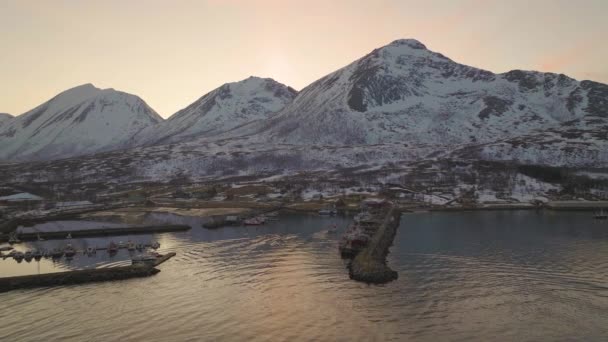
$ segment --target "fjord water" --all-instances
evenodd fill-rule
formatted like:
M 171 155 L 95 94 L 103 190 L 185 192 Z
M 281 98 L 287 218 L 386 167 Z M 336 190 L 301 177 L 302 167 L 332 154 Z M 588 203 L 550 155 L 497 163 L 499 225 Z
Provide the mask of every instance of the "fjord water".
M 388 262 L 399 274 L 399 280 L 380 286 L 352 282 L 337 252 L 338 235 L 327 234 L 327 228 L 335 224 L 343 230 L 349 218 L 324 218 L 300 215 L 283 215 L 280 220 L 261 227 L 230 227 L 208 231 L 197 226 L 188 232 L 136 237 L 143 240 L 156 239 L 161 242 L 161 252 L 176 251 L 177 256 L 161 266 L 162 271 L 154 277 L 113 282 L 16 291 L 0 294 L 0 336 L 6 341 L 119 341 L 280 340 L 502 340 L 506 341 L 567 340 L 603 340 L 608 334 L 608 222 L 592 220 L 590 213 L 515 211 L 489 212 L 413 213 L 404 214 Z M 99 255 L 98 266 L 128 263 L 128 254 L 122 252 L 114 260 Z M 6 263 L 13 260 L 0 261 L 0 271 L 7 269 Z M 73 261 L 80 265 L 92 262 L 82 259 Z M 88 243 L 75 239 L 74 244 Z

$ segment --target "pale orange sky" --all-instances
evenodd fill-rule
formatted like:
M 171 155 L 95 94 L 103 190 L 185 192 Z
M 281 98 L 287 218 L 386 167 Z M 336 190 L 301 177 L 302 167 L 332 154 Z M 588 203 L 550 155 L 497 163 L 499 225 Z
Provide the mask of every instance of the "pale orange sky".
M 578 79 L 589 79 L 608 83 L 608 19 L 608 1 L 600 0 L 509 0 L 416 1 L 379 0 L 369 1 L 323 0 L 294 1 L 286 0 L 209 0 L 205 1 L 113 0 L 96 1 L 78 0 L 0 0 L 0 111 L 17 115 L 29 110 L 67 88 L 89 82 L 101 88 L 114 88 L 140 96 L 163 116 L 167 117 L 223 83 L 237 81 L 252 75 L 272 78 L 298 89 L 379 47 L 399 38 L 416 38 L 432 50 L 440 52 L 458 62 L 497 72 L 519 69 L 562 72 Z

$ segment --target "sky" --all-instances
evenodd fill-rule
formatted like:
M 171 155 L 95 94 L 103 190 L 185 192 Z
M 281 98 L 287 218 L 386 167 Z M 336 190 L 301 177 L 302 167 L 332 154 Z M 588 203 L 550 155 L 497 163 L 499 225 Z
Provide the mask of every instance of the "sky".
M 250 76 L 271 77 L 298 90 L 329 73 L 396 39 L 412 38 L 458 62 L 499 73 L 517 69 L 564 73 L 579 80 L 586 79 L 608 83 L 608 19 L 608 0 L 424 0 L 309 0 L 305 1 L 277 0 L 97 0 L 0 0 L 0 111 L 18 115 L 30 110 L 62 91 L 81 84 L 91 83 L 100 88 L 113 88 L 140 96 L 162 116 L 166 118 L 222 84 L 241 80 Z

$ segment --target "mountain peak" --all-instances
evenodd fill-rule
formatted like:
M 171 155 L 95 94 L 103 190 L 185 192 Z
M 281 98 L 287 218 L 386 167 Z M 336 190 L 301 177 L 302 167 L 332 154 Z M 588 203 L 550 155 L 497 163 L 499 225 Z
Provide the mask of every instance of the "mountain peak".
M 407 46 L 413 49 L 427 49 L 426 46 L 419 41 L 415 39 L 399 39 L 390 43 L 389 46 Z

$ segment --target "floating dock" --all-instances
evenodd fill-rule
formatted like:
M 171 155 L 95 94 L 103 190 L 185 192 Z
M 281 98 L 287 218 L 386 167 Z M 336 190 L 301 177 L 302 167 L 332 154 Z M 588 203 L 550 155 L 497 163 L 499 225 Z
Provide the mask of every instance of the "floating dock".
M 177 254 L 169 253 L 159 257 L 153 266 L 139 265 L 135 265 L 116 267 L 93 269 L 70 271 L 64 272 L 33 275 L 12 277 L 0 278 L 0 292 L 5 292 L 13 290 L 28 288 L 57 286 L 97 282 L 109 281 L 151 276 L 161 272 L 156 267 Z
M 65 239 L 68 234 L 73 238 L 82 237 L 110 236 L 117 235 L 127 235 L 152 233 L 175 232 L 191 230 L 191 227 L 187 225 L 158 225 L 156 226 L 130 226 L 120 227 L 87 229 L 77 230 L 51 231 L 47 231 L 20 233 L 18 235 L 19 240 L 24 241 L 38 240 L 40 238 L 47 240 L 50 239 Z M 8 236 L 0 237 L 0 243 L 3 239 L 8 242 Z

